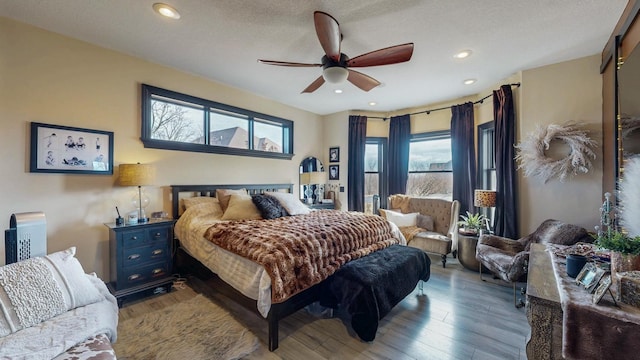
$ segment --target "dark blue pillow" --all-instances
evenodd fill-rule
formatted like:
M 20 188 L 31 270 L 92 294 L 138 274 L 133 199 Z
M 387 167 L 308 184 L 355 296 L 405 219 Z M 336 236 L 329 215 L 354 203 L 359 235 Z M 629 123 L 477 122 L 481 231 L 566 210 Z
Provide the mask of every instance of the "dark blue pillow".
M 252 200 L 258 209 L 263 219 L 273 219 L 289 215 L 282 205 L 274 198 L 266 195 L 252 195 Z

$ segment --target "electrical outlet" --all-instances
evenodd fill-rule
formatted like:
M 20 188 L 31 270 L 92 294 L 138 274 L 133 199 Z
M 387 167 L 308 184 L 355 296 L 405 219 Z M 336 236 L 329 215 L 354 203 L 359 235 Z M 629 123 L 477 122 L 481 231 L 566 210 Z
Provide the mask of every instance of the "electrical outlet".
M 344 186 L 340 186 L 340 192 L 344 192 L 345 190 Z

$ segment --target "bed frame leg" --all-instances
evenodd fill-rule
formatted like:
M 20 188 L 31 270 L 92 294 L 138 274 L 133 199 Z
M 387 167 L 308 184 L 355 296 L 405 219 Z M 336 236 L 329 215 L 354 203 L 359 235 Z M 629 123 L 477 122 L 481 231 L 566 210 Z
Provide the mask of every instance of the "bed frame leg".
M 270 316 L 273 314 L 269 314 L 268 323 L 269 332 L 268 336 L 269 340 L 269 351 L 273 352 L 274 351 L 278 348 L 278 319 L 274 316 Z

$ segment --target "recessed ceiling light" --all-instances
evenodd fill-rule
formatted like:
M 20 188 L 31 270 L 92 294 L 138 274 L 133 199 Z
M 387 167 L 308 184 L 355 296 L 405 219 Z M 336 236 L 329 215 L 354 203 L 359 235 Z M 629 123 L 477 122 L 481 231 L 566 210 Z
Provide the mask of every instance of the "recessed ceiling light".
M 172 19 L 180 19 L 180 15 L 178 11 L 174 8 L 173 7 L 163 3 L 154 3 L 152 6 L 155 11 L 161 15 Z
M 373 101 L 372 101 L 368 103 L 370 106 L 374 106 L 378 104 L 377 103 Z
M 454 58 L 461 59 L 463 59 L 471 55 L 472 51 L 470 50 L 463 50 L 454 55 Z
M 344 91 L 340 89 L 336 89 L 335 88 L 334 93 L 339 94 L 340 94 Z
M 475 83 L 476 81 L 476 79 L 466 79 L 468 80 L 464 80 L 463 83 L 466 85 L 470 85 Z

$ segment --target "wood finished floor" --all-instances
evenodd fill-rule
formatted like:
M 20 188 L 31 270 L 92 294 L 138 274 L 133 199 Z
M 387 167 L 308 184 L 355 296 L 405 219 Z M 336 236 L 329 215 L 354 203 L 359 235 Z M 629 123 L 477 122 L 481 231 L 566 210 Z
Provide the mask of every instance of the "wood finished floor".
M 232 313 L 234 317 L 257 335 L 262 343 L 260 348 L 246 359 L 302 359 L 306 360 L 325 359 L 482 359 L 526 359 L 525 346 L 529 328 L 523 309 L 516 309 L 513 304 L 513 288 L 484 274 L 485 282 L 480 281 L 478 274 L 465 269 L 454 260 L 443 269 L 438 257 L 432 257 L 431 279 L 425 283 L 422 296 L 417 288 L 400 303 L 381 321 L 375 341 L 368 343 L 363 342 L 338 318 L 319 318 L 301 310 L 280 322 L 280 346 L 273 354 L 267 350 L 267 323 L 253 313 L 210 289 L 197 279 L 190 279 L 187 287 L 164 294 L 125 303 L 120 312 L 120 321 L 190 299 L 198 293 L 203 293 Z

